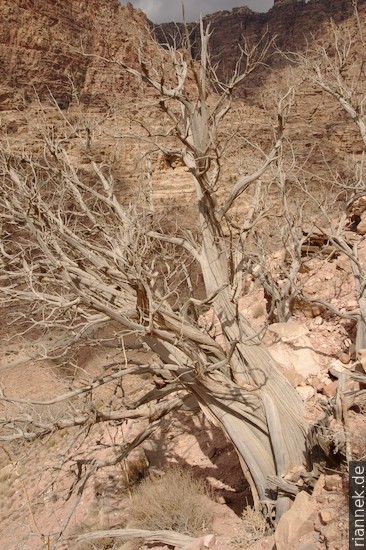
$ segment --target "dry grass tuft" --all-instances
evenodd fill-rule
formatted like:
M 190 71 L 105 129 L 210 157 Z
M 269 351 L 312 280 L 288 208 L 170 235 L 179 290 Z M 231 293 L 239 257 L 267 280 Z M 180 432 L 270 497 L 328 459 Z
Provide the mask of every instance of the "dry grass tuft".
M 239 538 L 238 536 L 234 542 L 235 544 L 235 548 L 242 550 L 246 549 L 257 541 L 264 537 L 267 531 L 267 525 L 265 519 L 262 514 L 250 506 L 246 506 L 242 514 L 243 528 L 243 532 Z
M 72 542 L 72 548 L 68 546 L 68 550 L 76 549 L 79 550 L 111 550 L 115 549 L 118 545 L 114 538 L 109 537 L 105 537 L 95 540 L 87 540 L 76 543 L 77 542 Z M 73 528 L 72 535 L 74 536 L 79 535 L 97 530 L 101 530 L 108 529 L 108 525 L 98 525 L 96 528 L 96 524 L 89 521 L 85 521 L 80 523 Z
M 196 536 L 210 529 L 212 525 L 214 505 L 212 498 L 212 492 L 204 481 L 196 478 L 188 471 L 178 468 L 171 468 L 160 478 L 152 476 L 143 480 L 139 486 L 133 492 L 131 502 L 131 526 L 143 529 L 154 530 L 172 530 L 184 534 Z
M 125 488 L 130 489 L 134 485 L 138 484 L 147 474 L 148 470 L 148 463 L 145 457 L 140 457 L 140 458 L 129 460 L 124 462 L 122 476 L 122 483 Z

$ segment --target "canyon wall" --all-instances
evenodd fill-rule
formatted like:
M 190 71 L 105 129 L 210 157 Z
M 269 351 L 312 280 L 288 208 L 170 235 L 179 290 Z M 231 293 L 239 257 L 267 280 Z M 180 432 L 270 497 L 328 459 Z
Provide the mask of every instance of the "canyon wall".
M 62 108 L 69 104 L 73 91 L 77 92 L 84 103 L 103 104 L 108 97 L 121 93 L 135 93 L 138 87 L 137 83 L 124 75 L 112 65 L 105 63 L 97 56 L 111 58 L 122 58 L 132 64 L 136 63 L 138 46 L 142 42 L 150 49 L 153 56 L 156 46 L 151 38 L 147 19 L 140 10 L 134 10 L 131 4 L 123 6 L 116 0 L 14 0 L 10 2 L 0 0 L 0 111 L 19 107 L 37 95 L 43 100 L 52 94 Z
M 252 44 L 258 43 L 262 40 L 275 38 L 275 45 L 282 51 L 302 51 L 313 38 L 322 37 L 329 35 L 329 22 L 331 18 L 339 25 L 351 16 L 354 8 L 349 0 L 311 0 L 307 3 L 303 0 L 275 0 L 274 5 L 267 13 L 257 13 L 244 6 L 217 12 L 206 16 L 203 21 L 205 25 L 210 24 L 212 35 L 210 43 L 212 56 L 219 65 L 219 75 L 224 79 L 232 72 L 240 51 L 238 46 L 243 40 L 243 35 Z M 183 34 L 183 24 L 165 23 L 155 27 L 154 32 L 159 43 L 164 44 L 174 39 L 178 41 Z M 241 87 L 239 95 L 247 97 L 257 93 L 257 87 L 265 81 L 269 72 L 264 66 L 260 71 L 245 81 Z M 193 48 L 193 55 L 199 58 L 199 26 L 195 23 L 190 23 L 189 27 Z M 267 64 L 277 69 L 282 67 L 286 63 L 278 56 L 272 56 L 267 59 Z M 360 0 L 358 4 L 360 12 L 364 12 L 365 0 Z
M 130 106 L 136 97 L 148 97 L 148 93 L 140 81 L 128 75 L 115 64 L 105 60 L 123 60 L 131 65 L 138 64 L 138 50 L 144 49 L 144 59 L 161 66 L 165 50 L 156 43 L 151 32 L 152 25 L 141 11 L 134 9 L 130 3 L 123 7 L 118 0 L 0 0 L 0 111 L 13 111 L 23 108 L 38 96 L 44 102 L 52 95 L 61 108 L 68 108 L 73 95 L 86 107 L 102 110 L 118 101 L 130 100 Z M 349 23 L 353 8 L 350 0 L 277 0 L 269 13 L 257 13 L 244 6 L 211 14 L 204 18 L 205 24 L 210 23 L 212 29 L 211 50 L 214 60 L 219 63 L 222 79 L 231 74 L 243 33 L 252 44 L 260 41 L 267 33 L 268 39 L 276 36 L 276 46 L 285 51 L 304 51 L 312 36 L 330 42 L 330 18 L 350 32 L 355 32 L 355 23 Z M 346 141 L 353 151 L 358 138 L 345 115 L 317 90 L 307 85 L 298 90 L 292 116 L 292 134 L 300 143 L 305 155 L 314 142 L 321 143 L 329 153 L 328 160 L 338 155 L 338 147 Z M 280 55 L 268 57 L 267 63 L 244 81 L 238 92 L 238 98 L 246 98 L 246 105 L 262 109 L 264 98 L 284 83 L 288 62 Z M 154 29 L 155 35 L 161 44 L 175 35 L 182 33 L 182 25 L 162 24 Z M 190 24 L 194 56 L 199 53 L 199 38 L 197 24 Z M 358 0 L 360 23 L 366 25 L 366 0 Z M 128 107 L 127 118 L 135 118 L 135 111 Z M 270 128 L 258 134 L 271 136 Z M 261 117 L 256 115 L 257 126 Z M 263 111 L 263 120 L 268 119 Z M 311 126 L 308 119 L 311 114 Z
M 152 25 L 140 10 L 135 10 L 130 3 L 123 7 L 118 0 L 14 0 L 10 2 L 0 0 L 0 110 L 19 108 L 37 94 L 42 100 L 53 95 L 61 107 L 67 107 L 75 90 L 83 103 L 102 106 L 110 98 L 123 94 L 139 94 L 139 83 L 125 74 L 114 65 L 103 62 L 102 57 L 123 59 L 132 65 L 138 61 L 138 49 L 142 46 L 149 56 L 155 59 L 160 55 L 150 33 Z M 286 0 L 276 0 L 272 9 L 267 13 L 255 13 L 245 6 L 214 13 L 205 17 L 205 24 L 210 23 L 212 30 L 211 50 L 214 57 L 220 64 L 222 77 L 230 73 L 238 52 L 238 45 L 244 33 L 251 43 L 258 42 L 267 32 L 268 38 L 275 36 L 278 47 L 285 50 L 296 50 L 304 48 L 309 37 L 326 34 L 330 16 L 338 23 L 348 18 L 352 12 L 352 3 L 348 0 Z M 264 68 L 242 86 L 240 96 L 256 95 L 256 89 L 267 77 L 268 71 Z M 167 23 L 154 28 L 155 35 L 161 44 L 182 31 L 182 26 Z M 194 55 L 199 51 L 198 25 L 190 24 Z M 280 66 L 283 61 L 270 57 L 268 64 Z M 359 0 L 360 9 L 364 6 L 366 0 Z

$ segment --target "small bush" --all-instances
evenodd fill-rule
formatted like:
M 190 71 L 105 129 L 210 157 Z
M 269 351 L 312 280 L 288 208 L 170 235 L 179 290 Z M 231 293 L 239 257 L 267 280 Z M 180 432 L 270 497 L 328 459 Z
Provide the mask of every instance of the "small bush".
M 97 540 L 89 541 L 84 541 L 80 543 L 77 544 L 77 550 L 110 550 L 114 548 L 115 547 L 115 543 L 114 539 L 106 537 Z
M 114 538 L 109 537 L 105 537 L 95 540 L 87 540 L 76 543 L 77 542 L 72 542 L 72 546 L 68 546 L 68 550 L 74 550 L 75 548 L 78 550 L 111 550 L 116 547 L 116 543 Z M 108 529 L 108 525 L 97 525 L 90 522 L 81 522 L 75 526 L 72 532 L 72 535 L 75 536 L 79 535 L 96 530 L 101 530 Z
M 124 487 L 130 489 L 134 485 L 138 484 L 146 475 L 148 471 L 148 463 L 145 457 L 141 457 L 133 460 L 129 460 L 125 462 L 124 467 L 122 474 L 122 483 Z
M 240 536 L 236 541 L 236 547 L 243 550 L 247 548 L 253 544 L 258 540 L 265 536 L 267 529 L 266 521 L 262 514 L 251 507 L 247 506 L 244 510 L 242 514 L 243 528 L 243 536 Z
M 212 499 L 212 493 L 204 481 L 193 477 L 190 472 L 177 468 L 171 468 L 161 478 L 153 477 L 146 478 L 133 492 L 131 502 L 131 526 L 151 530 L 171 530 L 190 535 L 196 536 L 210 529 L 212 525 L 214 503 Z

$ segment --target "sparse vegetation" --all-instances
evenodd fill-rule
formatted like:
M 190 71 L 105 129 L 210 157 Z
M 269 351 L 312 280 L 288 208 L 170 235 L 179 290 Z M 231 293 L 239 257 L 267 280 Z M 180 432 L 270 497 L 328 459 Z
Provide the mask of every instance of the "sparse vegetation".
M 149 530 L 170 530 L 185 534 L 196 536 L 208 531 L 212 526 L 214 501 L 212 492 L 203 479 L 195 478 L 191 472 L 176 467 L 169 469 L 162 477 L 151 476 L 142 481 L 140 485 L 133 491 L 131 502 L 131 526 Z
M 136 459 L 130 459 L 123 461 L 122 470 L 123 485 L 129 490 L 135 485 L 139 483 L 148 473 L 148 464 L 145 458 L 138 458 Z
M 253 508 L 248 505 L 244 510 L 242 514 L 243 528 L 243 539 L 238 540 L 238 548 L 244 549 L 263 537 L 265 534 L 268 526 L 262 514 Z
M 71 546 L 73 547 L 69 546 L 69 550 L 73 550 L 75 547 L 75 550 L 112 550 L 117 547 L 117 544 L 113 538 L 109 537 L 105 537 L 94 541 L 82 541 L 77 543 L 73 542 Z M 87 521 L 78 524 L 72 531 L 72 536 L 77 536 L 96 528 L 95 524 L 92 524 Z M 102 528 L 103 526 L 99 527 Z
M 231 77 L 221 83 L 209 53 L 210 30 L 201 23 L 201 64 L 194 63 L 188 36 L 182 51 L 168 48 L 169 66 L 148 67 L 142 50 L 140 69 L 132 68 L 120 59 L 103 59 L 121 71 L 143 81 L 152 92 L 157 110 L 169 129 L 162 146 L 154 131 L 132 134 L 131 139 L 148 142 L 154 151 L 162 150 L 177 157 L 189 172 L 193 189 L 192 210 L 196 215 L 194 232 L 180 224 L 163 225 L 146 198 L 134 204 L 125 201 L 116 184 L 112 170 L 94 154 L 94 137 L 90 122 L 81 114 L 78 128 L 59 109 L 60 125 L 50 138 L 48 127 L 40 131 L 40 152 L 19 157 L 16 151 L 5 149 L 0 159 L 0 169 L 3 181 L 0 209 L 5 224 L 15 225 L 21 233 L 20 242 L 10 231 L 3 260 L 6 273 L 1 290 L 5 303 L 13 303 L 28 311 L 34 325 L 22 328 L 37 339 L 42 329 L 42 351 L 46 357 L 62 355 L 82 344 L 87 339 L 102 344 L 94 335 L 97 330 L 111 321 L 117 325 L 114 342 L 116 346 L 132 335 L 143 341 L 156 355 L 156 363 L 143 363 L 126 358 L 90 384 L 74 385 L 69 393 L 29 405 L 69 404 L 67 414 L 38 424 L 31 411 L 28 417 L 18 415 L 17 426 L 8 424 L 8 437 L 12 438 L 16 429 L 32 440 L 61 430 L 90 425 L 92 412 L 94 424 L 144 418 L 150 422 L 134 440 L 127 443 L 119 454 L 104 460 L 86 456 L 82 463 L 88 471 L 119 462 L 154 431 L 162 419 L 174 410 L 201 408 L 209 418 L 219 423 L 239 455 L 257 507 L 269 494 L 277 503 L 277 520 L 290 505 L 290 500 L 273 489 L 273 477 L 284 474 L 295 463 L 304 464 L 308 429 L 302 401 L 245 317 L 238 314 L 238 302 L 245 264 L 247 234 L 263 216 L 260 178 L 267 172 L 271 180 L 277 177 L 276 163 L 281 155 L 285 128 L 292 102 L 293 90 L 286 90 L 278 100 L 269 145 L 264 152 L 253 143 L 249 148 L 257 154 L 256 162 L 236 175 L 235 182 L 226 190 L 221 166 L 226 159 L 227 139 L 220 130 L 232 106 L 234 89 L 263 64 L 272 45 L 265 36 L 257 45 L 243 41 L 240 57 Z M 133 401 L 120 400 L 121 407 L 113 411 L 106 405 L 98 407 L 98 389 L 132 374 L 155 374 L 156 387 Z M 222 344 L 201 330 L 197 320 L 210 307 L 222 330 Z M 238 199 L 247 193 L 254 203 L 245 211 L 241 227 L 232 223 L 231 213 Z M 71 127 L 85 163 L 81 169 L 78 159 L 64 144 Z M 44 342 L 44 334 L 52 333 L 55 325 L 58 331 L 57 346 Z M 72 398 L 87 396 L 77 415 L 72 408 Z M 201 277 L 202 289 L 196 289 L 189 276 L 191 269 Z M 18 320 L 27 326 L 27 315 Z

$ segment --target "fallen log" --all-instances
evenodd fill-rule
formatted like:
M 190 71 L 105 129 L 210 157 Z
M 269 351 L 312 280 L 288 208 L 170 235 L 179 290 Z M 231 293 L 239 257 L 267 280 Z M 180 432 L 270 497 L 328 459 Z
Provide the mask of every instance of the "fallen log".
M 103 538 L 139 539 L 143 539 L 146 543 L 159 543 L 166 544 L 180 550 L 201 550 L 205 548 L 211 548 L 215 543 L 215 539 L 214 535 L 206 535 L 201 537 L 195 538 L 172 531 L 165 530 L 157 531 L 153 531 L 138 529 L 115 529 L 91 532 L 80 535 L 75 539 L 78 542 Z

